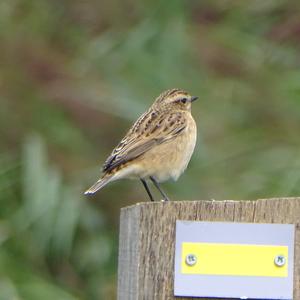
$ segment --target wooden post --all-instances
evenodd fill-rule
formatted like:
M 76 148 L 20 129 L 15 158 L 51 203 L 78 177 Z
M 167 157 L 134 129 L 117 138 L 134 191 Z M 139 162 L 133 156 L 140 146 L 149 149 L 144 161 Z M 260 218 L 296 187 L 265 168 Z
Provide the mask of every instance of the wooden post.
M 294 299 L 300 299 L 300 197 L 298 198 L 287 198 L 265 199 L 253 201 L 196 201 L 164 202 L 150 202 L 140 203 L 121 209 L 119 249 L 118 288 L 118 300 L 136 300 L 192 299 L 174 297 L 173 293 L 175 225 L 176 220 L 205 221 L 218 221 L 264 223 L 287 223 L 296 225 L 295 248 L 294 293 Z

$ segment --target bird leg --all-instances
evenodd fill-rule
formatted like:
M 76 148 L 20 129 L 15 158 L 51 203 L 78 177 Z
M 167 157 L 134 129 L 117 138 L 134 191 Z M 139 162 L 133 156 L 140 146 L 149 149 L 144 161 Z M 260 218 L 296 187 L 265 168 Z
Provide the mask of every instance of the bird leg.
M 169 199 L 165 193 L 161 188 L 159 184 L 154 177 L 150 176 L 151 181 L 152 181 L 155 186 L 159 191 L 163 197 L 165 201 L 169 201 Z
M 149 197 L 151 201 L 154 201 L 154 199 L 151 193 L 146 181 L 145 180 L 141 178 L 142 179 L 140 179 L 143 184 L 143 185 L 146 190 Z

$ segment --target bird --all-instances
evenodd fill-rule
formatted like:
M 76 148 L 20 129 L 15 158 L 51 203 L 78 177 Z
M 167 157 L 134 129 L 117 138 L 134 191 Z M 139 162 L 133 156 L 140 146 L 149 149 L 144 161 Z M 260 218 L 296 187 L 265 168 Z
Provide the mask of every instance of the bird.
M 153 183 L 163 198 L 162 201 L 168 201 L 169 199 L 165 192 L 161 189 L 160 183 L 170 179 L 177 180 L 187 167 L 195 148 L 196 143 L 197 131 L 196 123 L 191 114 L 191 107 L 193 102 L 199 98 L 196 96 L 192 96 L 187 92 L 178 88 L 167 90 L 160 94 L 146 112 L 142 114 L 132 126 L 124 137 L 106 160 L 102 168 L 102 175 L 97 182 L 84 192 L 85 195 L 93 194 L 111 182 L 125 178 L 130 178 L 139 179 L 143 185 L 151 201 L 155 201 L 148 185 L 149 180 Z

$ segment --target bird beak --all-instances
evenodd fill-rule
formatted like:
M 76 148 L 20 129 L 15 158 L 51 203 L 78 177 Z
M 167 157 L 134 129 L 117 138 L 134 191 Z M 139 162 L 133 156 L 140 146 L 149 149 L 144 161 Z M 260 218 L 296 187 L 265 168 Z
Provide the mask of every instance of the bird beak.
M 192 96 L 191 98 L 191 102 L 193 102 L 199 98 L 196 96 Z

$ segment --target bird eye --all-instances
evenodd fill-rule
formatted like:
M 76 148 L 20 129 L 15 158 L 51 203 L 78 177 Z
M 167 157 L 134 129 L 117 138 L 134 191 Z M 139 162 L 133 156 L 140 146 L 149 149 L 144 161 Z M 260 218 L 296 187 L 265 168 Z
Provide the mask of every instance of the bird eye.
M 182 98 L 181 101 L 184 105 L 187 101 L 187 98 Z

